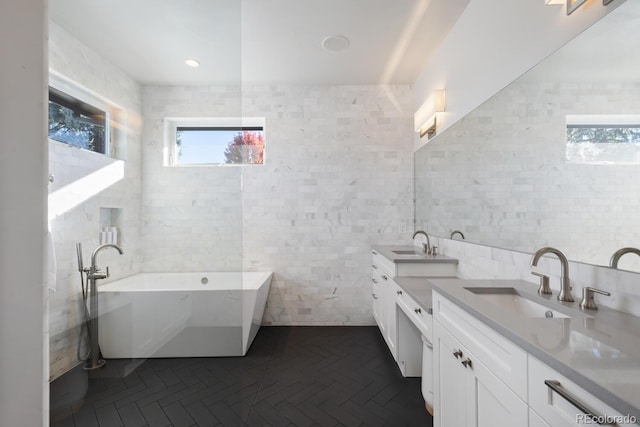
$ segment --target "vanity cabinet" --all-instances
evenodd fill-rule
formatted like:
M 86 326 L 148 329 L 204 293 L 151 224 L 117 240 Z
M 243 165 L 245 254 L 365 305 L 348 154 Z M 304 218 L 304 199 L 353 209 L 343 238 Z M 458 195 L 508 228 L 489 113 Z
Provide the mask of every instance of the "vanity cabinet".
M 599 418 L 600 425 L 636 425 L 637 420 L 629 416 L 625 417 L 566 377 L 533 356 L 437 292 L 433 292 L 433 362 L 434 426 L 440 427 L 459 426 L 518 426 L 541 427 L 567 427 L 598 423 L 588 418 L 587 413 L 610 417 L 606 419 Z
M 399 289 L 398 285 L 392 280 L 393 274 L 389 269 L 388 260 L 378 254 L 374 251 L 372 255 L 372 293 L 374 317 L 383 336 L 395 360 L 397 360 L 397 350 L 396 346 L 397 338 L 397 322 L 395 304 L 396 293 Z
M 442 274 L 449 275 L 455 273 L 457 266 L 456 261 L 449 258 L 443 258 L 440 262 L 436 261 L 425 263 L 420 261 L 412 262 L 397 263 L 372 249 L 372 305 L 374 317 L 392 355 L 397 362 L 403 377 L 422 377 L 424 361 L 423 355 L 425 347 L 430 351 L 430 342 L 432 338 L 432 315 L 427 312 L 392 279 L 401 273 L 418 272 L 424 277 L 429 274 L 433 274 L 437 276 Z M 427 394 L 431 394 L 429 385 L 428 390 Z
M 433 321 L 434 425 L 439 427 L 458 426 L 524 426 L 528 425 L 527 388 L 527 354 L 522 350 L 448 300 L 434 292 L 433 299 Z

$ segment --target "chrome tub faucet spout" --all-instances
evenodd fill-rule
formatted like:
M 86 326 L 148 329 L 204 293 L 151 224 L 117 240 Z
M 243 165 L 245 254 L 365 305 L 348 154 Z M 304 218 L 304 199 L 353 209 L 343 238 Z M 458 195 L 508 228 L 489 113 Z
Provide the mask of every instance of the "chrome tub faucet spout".
M 109 277 L 109 271 L 107 266 L 105 274 L 98 273 L 100 270 L 96 263 L 98 253 L 105 249 L 110 248 L 116 249 L 121 256 L 123 254 L 123 250 L 117 245 L 113 244 L 102 244 L 95 249 L 92 254 L 91 259 L 91 265 L 88 278 L 91 279 L 103 279 Z

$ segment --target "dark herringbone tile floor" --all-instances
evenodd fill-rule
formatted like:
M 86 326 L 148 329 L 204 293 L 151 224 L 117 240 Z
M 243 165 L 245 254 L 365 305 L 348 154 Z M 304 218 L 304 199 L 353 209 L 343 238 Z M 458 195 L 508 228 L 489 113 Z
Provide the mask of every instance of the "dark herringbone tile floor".
M 150 359 L 144 361 L 128 375 L 110 376 L 100 372 L 89 378 L 87 394 L 82 405 L 63 415 L 53 413 L 51 425 L 57 427 L 135 427 L 284 426 L 432 426 L 432 420 L 424 409 L 419 379 L 402 377 L 376 327 L 262 327 L 246 357 L 226 358 Z M 113 369 L 120 361 L 108 361 Z

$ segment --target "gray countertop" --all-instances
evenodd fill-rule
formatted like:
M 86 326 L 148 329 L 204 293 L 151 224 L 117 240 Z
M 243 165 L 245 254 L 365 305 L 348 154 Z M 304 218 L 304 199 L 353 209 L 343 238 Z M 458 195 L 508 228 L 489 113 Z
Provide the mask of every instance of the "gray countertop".
M 577 303 L 561 303 L 557 301 L 555 292 L 552 296 L 538 296 L 536 285 L 520 280 L 466 280 L 454 278 L 431 278 L 397 277 L 393 279 L 426 310 L 432 311 L 431 290 L 436 291 L 534 356 L 573 381 L 622 414 L 635 416 L 640 420 L 640 318 L 603 307 L 596 311 L 580 311 Z M 573 316 L 569 318 L 526 318 L 509 313 L 497 304 L 485 300 L 479 295 L 467 291 L 464 287 L 512 287 L 530 299 L 559 312 Z
M 381 255 L 395 263 L 453 263 L 457 264 L 459 260 L 443 255 L 429 255 L 424 253 L 417 247 L 409 245 L 380 245 L 371 247 Z M 393 251 L 414 251 L 410 254 L 398 254 Z

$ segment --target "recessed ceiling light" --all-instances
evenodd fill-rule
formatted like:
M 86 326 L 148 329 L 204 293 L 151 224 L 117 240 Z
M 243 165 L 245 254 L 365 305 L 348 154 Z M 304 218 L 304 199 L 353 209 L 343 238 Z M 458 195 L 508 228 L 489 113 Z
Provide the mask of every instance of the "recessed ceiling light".
M 185 64 L 191 67 L 197 67 L 200 65 L 199 61 L 198 61 L 194 59 L 186 59 L 185 62 Z
M 346 50 L 350 45 L 350 41 L 347 37 L 340 35 L 334 35 L 325 38 L 322 42 L 322 46 L 326 51 L 336 52 Z

